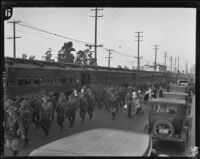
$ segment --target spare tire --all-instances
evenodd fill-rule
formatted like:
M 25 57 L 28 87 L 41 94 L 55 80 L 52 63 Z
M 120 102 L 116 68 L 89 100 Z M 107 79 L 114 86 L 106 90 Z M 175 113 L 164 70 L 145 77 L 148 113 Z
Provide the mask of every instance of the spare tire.
M 174 134 L 174 129 L 175 131 L 174 127 L 170 121 L 161 119 L 161 120 L 156 121 L 153 126 L 153 131 L 155 135 L 157 135 L 161 136 L 165 138 L 169 138 L 173 136 Z M 169 132 L 167 133 L 162 133 L 161 130 L 161 128 L 164 132 L 165 130 Z

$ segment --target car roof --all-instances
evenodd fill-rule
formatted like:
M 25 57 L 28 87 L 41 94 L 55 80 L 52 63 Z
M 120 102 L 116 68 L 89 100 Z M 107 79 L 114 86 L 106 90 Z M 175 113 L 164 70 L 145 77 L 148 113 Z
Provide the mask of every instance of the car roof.
M 134 132 L 115 129 L 101 128 L 97 129 L 94 129 L 82 132 L 63 138 L 50 143 L 39 148 L 33 151 L 29 156 L 142 156 L 149 151 L 149 149 L 151 142 L 150 136 L 147 134 L 138 133 Z
M 187 93 L 179 92 L 163 92 L 163 94 L 168 94 L 181 95 L 187 96 L 188 94 Z
M 177 104 L 185 105 L 186 103 L 186 101 L 184 100 L 179 99 L 167 98 L 158 98 L 150 100 L 150 103 L 164 103 Z

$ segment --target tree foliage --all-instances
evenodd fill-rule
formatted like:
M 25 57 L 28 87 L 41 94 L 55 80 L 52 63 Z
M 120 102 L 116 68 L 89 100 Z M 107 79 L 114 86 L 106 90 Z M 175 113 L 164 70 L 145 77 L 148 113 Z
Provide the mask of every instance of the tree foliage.
M 45 53 L 46 54 L 42 57 L 46 60 L 44 61 L 54 61 L 56 60 L 52 59 L 52 49 L 50 47 Z
M 118 65 L 117 68 L 122 68 L 122 66 L 120 65 Z
M 22 55 L 22 59 L 27 59 L 27 54 L 23 53 Z
M 91 65 L 95 65 L 95 58 L 92 57 L 92 54 L 91 47 L 89 47 L 83 51 L 81 50 L 77 52 L 77 55 L 75 61 L 76 64 Z
M 70 40 L 70 42 L 64 43 L 64 44 L 58 52 L 58 62 L 70 63 L 74 63 L 74 56 L 71 52 L 71 51 L 75 51 L 74 47 L 73 49 L 73 44 Z
M 34 55 L 30 55 L 29 60 L 34 60 L 35 58 L 35 56 Z

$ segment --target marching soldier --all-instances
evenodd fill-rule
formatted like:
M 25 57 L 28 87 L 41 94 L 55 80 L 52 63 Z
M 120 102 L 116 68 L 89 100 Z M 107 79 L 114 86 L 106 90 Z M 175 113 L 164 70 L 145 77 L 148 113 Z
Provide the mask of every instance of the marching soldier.
M 74 123 L 76 114 L 76 108 L 77 104 L 76 106 L 77 102 L 75 96 L 72 94 L 70 94 L 68 98 L 67 105 L 67 112 L 66 110 L 67 114 L 67 115 L 70 125 L 69 127 L 71 128 Z
M 31 104 L 33 111 L 33 115 L 32 113 L 33 117 L 33 121 L 36 127 L 36 129 L 38 129 L 40 125 L 40 110 L 42 106 L 42 100 L 40 94 L 36 94 L 33 96 L 33 100 Z
M 133 101 L 132 97 L 132 93 L 130 92 L 132 92 L 132 88 L 129 87 L 127 90 L 127 92 L 125 98 L 125 105 L 127 105 L 128 113 L 127 117 L 131 117 L 132 107 Z
M 17 156 L 17 155 L 19 152 L 19 146 L 20 138 L 24 139 L 25 138 L 25 134 L 23 125 L 21 121 L 20 121 L 16 112 L 17 110 L 17 108 L 12 105 L 10 105 L 14 103 L 10 102 L 9 105 L 6 110 L 5 115 L 5 131 L 6 147 L 12 150 L 13 156 Z
M 47 138 L 49 134 L 49 129 L 50 131 L 51 124 L 53 113 L 53 105 L 49 99 L 50 98 L 46 95 L 45 94 L 42 98 L 42 102 L 40 114 L 40 123 L 41 127 L 43 130 L 45 134 L 45 138 Z
M 85 120 L 85 116 L 87 109 L 87 105 L 88 105 L 87 101 L 86 96 L 87 95 L 84 94 L 80 95 L 80 99 L 79 112 L 80 116 L 82 120 L 83 123 Z
M 28 144 L 30 139 L 28 139 L 28 137 L 29 127 L 32 120 L 32 113 L 33 111 L 28 101 L 28 99 L 29 98 L 25 97 L 20 104 L 20 108 L 18 110 L 19 118 L 21 121 L 24 127 L 25 136 L 24 143 L 24 147 L 27 147 Z
M 87 107 L 87 112 L 89 116 L 90 120 L 92 120 L 93 111 L 94 107 L 94 98 L 91 92 L 90 88 L 89 87 L 86 91 L 86 95 L 87 103 L 88 104 Z
M 115 93 L 112 93 L 110 101 L 110 111 L 112 114 L 112 120 L 115 120 L 115 115 L 117 111 L 117 103 L 118 105 L 117 101 L 117 97 L 113 94 Z
M 53 113 L 52 120 L 54 120 L 54 114 L 57 103 L 57 101 L 56 96 L 54 92 L 49 92 L 50 101 L 52 102 L 53 108 Z
M 67 101 L 65 96 L 64 93 L 60 93 L 59 100 L 58 98 L 57 108 L 56 106 L 55 110 L 57 114 L 57 123 L 60 127 L 60 132 L 64 131 L 63 130 L 63 126 L 64 118 L 65 114 L 66 106 Z

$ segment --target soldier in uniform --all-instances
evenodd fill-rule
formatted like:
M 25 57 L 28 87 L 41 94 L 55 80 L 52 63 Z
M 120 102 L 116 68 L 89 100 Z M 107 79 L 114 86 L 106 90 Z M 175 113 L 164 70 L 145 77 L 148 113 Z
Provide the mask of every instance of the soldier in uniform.
M 132 88 L 129 87 L 127 90 L 127 92 L 125 98 L 125 104 L 127 105 L 128 113 L 127 117 L 131 117 L 132 107 L 133 102 L 132 95 Z
M 87 105 L 88 105 L 87 101 L 86 96 L 87 95 L 84 94 L 80 95 L 80 99 L 79 112 L 80 116 L 82 120 L 83 123 L 85 120 L 85 116 L 87 109 Z
M 33 112 L 32 116 L 33 114 L 32 120 L 33 118 L 33 122 L 35 125 L 37 130 L 39 128 L 40 124 L 40 110 L 42 106 L 42 102 L 41 95 L 39 94 L 33 94 L 35 95 L 31 98 L 33 98 L 31 104 L 32 110 L 33 108 Z
M 45 138 L 47 138 L 49 134 L 50 126 L 51 128 L 51 123 L 53 115 L 53 105 L 49 99 L 50 98 L 46 95 L 45 94 L 42 98 L 42 102 L 40 114 L 40 123 L 41 127 L 43 130 L 45 134 Z
M 28 97 L 25 97 L 20 104 L 20 108 L 18 110 L 19 118 L 21 121 L 24 127 L 25 136 L 24 143 L 24 147 L 28 147 L 27 146 L 29 142 L 28 136 L 29 128 L 30 124 L 32 120 L 32 113 L 33 111 L 28 101 Z
M 60 93 L 60 94 L 57 105 L 55 109 L 55 110 L 57 114 L 57 123 L 60 127 L 60 132 L 64 131 L 63 130 L 63 125 L 64 119 L 66 108 L 67 101 L 65 96 L 64 93 Z
M 118 106 L 116 105 L 118 105 L 117 100 L 117 98 L 114 94 L 114 93 L 111 94 L 110 105 L 110 111 L 112 114 L 112 120 L 115 120 L 115 115 L 117 111 Z
M 11 150 L 12 150 L 13 156 L 17 156 L 17 155 L 19 152 L 19 146 L 20 138 L 24 139 L 25 138 L 25 134 L 23 125 L 21 121 L 20 121 L 16 112 L 17 111 L 16 107 L 15 107 L 12 105 L 10 105 L 14 103 L 10 102 L 9 105 L 6 110 L 5 115 L 5 131 L 6 147 Z
M 68 98 L 67 105 L 67 112 L 66 110 L 67 114 L 66 114 L 70 123 L 70 127 L 69 125 L 70 129 L 74 123 L 76 115 L 77 99 L 73 94 L 70 94 Z
M 53 106 L 53 113 L 52 120 L 54 120 L 54 114 L 57 103 L 57 101 L 56 96 L 54 92 L 49 92 L 50 101 L 52 102 Z
M 89 119 L 92 120 L 94 105 L 94 98 L 90 89 L 89 87 L 86 91 L 86 95 L 87 103 L 88 104 L 87 107 L 87 112 L 89 116 Z

